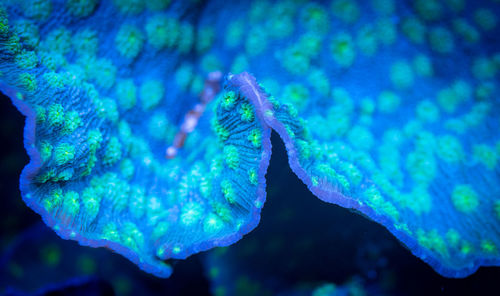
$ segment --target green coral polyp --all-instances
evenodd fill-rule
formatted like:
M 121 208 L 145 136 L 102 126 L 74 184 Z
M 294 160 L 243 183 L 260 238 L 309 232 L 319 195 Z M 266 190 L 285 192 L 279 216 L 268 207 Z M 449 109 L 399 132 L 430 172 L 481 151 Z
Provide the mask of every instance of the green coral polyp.
M 74 159 L 75 155 L 75 147 L 72 145 L 68 143 L 60 143 L 54 150 L 54 159 L 56 164 L 58 165 L 62 165 L 66 164 Z
M 78 213 L 80 209 L 80 200 L 78 192 L 70 191 L 64 195 L 63 208 L 66 214 L 71 215 L 69 216 L 75 217 Z
M 236 146 L 230 145 L 225 145 L 223 151 L 225 161 L 229 168 L 230 168 L 234 170 L 238 168 L 239 167 L 240 159 L 238 150 Z
M 112 137 L 106 146 L 105 151 L 103 157 L 103 164 L 108 165 L 112 165 L 116 163 L 117 161 L 121 159 L 122 155 L 122 145 L 118 139 L 119 138 L 113 137 Z
M 251 129 L 249 136 L 248 134 L 248 139 L 252 144 L 255 148 L 260 148 L 262 139 L 262 133 L 257 129 L 253 129 L 252 131 Z
M 453 190 L 451 198 L 454 206 L 459 212 L 469 213 L 473 211 L 478 207 L 479 203 L 479 197 L 475 190 L 469 185 L 463 184 L 461 185 L 457 185 Z
M 232 109 L 235 105 L 236 99 L 237 98 L 235 93 L 233 91 L 229 91 L 224 94 L 224 95 L 221 103 L 223 108 L 228 111 Z
M 177 43 L 180 38 L 180 29 L 179 24 L 175 18 L 169 17 L 165 15 L 157 15 L 152 17 L 147 21 L 146 26 L 146 30 L 148 41 L 151 45 L 157 49 L 162 49 L 172 47 Z
M 142 104 L 144 110 L 149 110 L 155 107 L 159 104 L 164 97 L 165 89 L 163 85 L 160 80 L 147 80 L 141 85 L 140 90 L 140 96 Z
M 228 203 L 233 204 L 235 203 L 236 199 L 236 194 L 233 187 L 231 182 L 227 180 L 223 180 L 220 185 L 223 195 Z
M 253 108 L 250 104 L 244 103 L 242 104 L 241 105 L 239 111 L 241 115 L 241 120 L 245 122 L 252 122 L 254 118 L 254 112 Z
M 144 36 L 140 29 L 134 25 L 129 24 L 125 24 L 121 26 L 121 27 L 116 36 L 115 40 L 115 44 L 118 51 L 121 55 L 132 60 L 138 56 L 142 49 L 144 41 Z
M 37 81 L 35 77 L 32 74 L 28 73 L 24 72 L 26 73 L 22 73 L 19 75 L 19 79 L 20 83 L 27 92 L 34 92 L 36 89 L 37 91 Z
M 16 64 L 22 69 L 28 70 L 36 67 L 38 63 L 38 58 L 35 52 L 33 51 L 27 51 L 23 50 L 22 52 L 17 55 L 16 56 Z

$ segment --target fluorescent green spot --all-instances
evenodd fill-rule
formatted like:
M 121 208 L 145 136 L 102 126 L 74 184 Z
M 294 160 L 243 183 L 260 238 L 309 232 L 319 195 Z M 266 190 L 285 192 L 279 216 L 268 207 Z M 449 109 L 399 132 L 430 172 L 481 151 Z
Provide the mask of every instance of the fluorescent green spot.
M 464 242 L 460 249 L 460 252 L 465 255 L 467 255 L 471 253 L 473 249 L 471 244 L 467 242 Z
M 20 67 L 18 68 L 29 70 L 27 69 L 32 69 L 36 67 L 38 63 L 38 58 L 35 52 L 33 51 L 28 51 L 24 50 L 20 52 L 20 53 L 16 55 L 15 60 L 16 64 Z
M 238 149 L 235 146 L 231 145 L 225 145 L 223 151 L 225 161 L 229 168 L 233 169 L 234 170 L 238 168 L 239 166 L 239 162 L 240 162 Z
M 148 41 L 153 47 L 159 50 L 172 47 L 180 40 L 185 36 L 180 36 L 180 29 L 179 24 L 175 18 L 164 16 L 166 15 L 157 15 L 148 19 L 146 26 L 146 30 Z
M 429 33 L 429 42 L 431 47 L 435 52 L 443 54 L 450 53 L 454 50 L 455 44 L 454 46 L 454 41 L 452 33 L 447 29 L 443 27 L 432 27 Z
M 427 56 L 422 54 L 418 54 L 418 55 L 414 57 L 412 62 L 415 73 L 420 76 L 425 77 L 429 77 L 433 75 L 433 70 L 432 61 Z
M 47 197 L 43 199 L 42 203 L 46 211 L 50 212 L 56 208 L 60 206 L 63 200 L 63 194 L 61 189 L 57 187 L 57 189 L 52 190 Z
M 210 233 L 216 233 L 224 227 L 222 220 L 220 218 L 213 214 L 209 214 L 205 220 L 204 221 L 203 228 L 205 232 Z
M 299 83 L 290 83 L 285 86 L 283 92 L 282 96 L 284 100 L 291 103 L 299 110 L 301 110 L 306 106 L 309 99 L 309 92 L 307 88 L 303 85 Z
M 121 159 L 122 155 L 122 145 L 119 140 L 115 137 L 111 137 L 105 149 L 105 152 L 103 156 L 103 164 L 106 165 L 112 165 L 116 163 L 117 161 Z
M 497 155 L 492 147 L 482 144 L 478 145 L 473 145 L 473 150 L 474 158 L 489 169 L 492 170 L 495 168 L 498 156 Z
M 322 95 L 326 96 L 329 94 L 330 88 L 330 82 L 328 78 L 328 77 L 324 71 L 318 68 L 314 68 L 316 69 L 311 69 L 311 70 L 308 75 L 307 79 L 310 85 L 318 92 Z M 271 93 L 276 93 L 278 92 L 274 92 L 270 90 Z
M 63 89 L 65 86 L 65 82 L 63 77 L 59 74 L 52 71 L 51 72 L 47 72 L 43 74 L 43 77 L 49 86 L 54 87 L 52 88 Z
M 68 0 L 66 3 L 66 7 L 69 12 L 73 15 L 77 17 L 86 17 L 90 15 L 94 10 L 98 3 L 98 0 Z
M 114 85 L 116 78 L 116 72 L 117 70 L 113 63 L 109 59 L 101 58 L 96 61 L 92 66 L 90 75 L 96 82 L 100 86 L 106 89 L 110 88 Z
M 248 36 L 245 40 L 245 52 L 250 56 L 254 56 L 259 54 L 263 52 L 266 48 L 268 41 L 267 42 L 268 36 L 267 31 L 261 26 L 256 26 L 248 32 Z
M 450 113 L 454 112 L 459 104 L 464 101 L 470 99 L 471 93 L 472 93 L 471 86 L 466 82 L 462 80 L 456 80 L 451 87 L 446 88 L 439 91 L 437 95 L 437 101 L 446 112 Z
M 460 142 L 456 137 L 449 135 L 445 135 L 438 138 L 437 145 L 437 155 L 445 161 L 451 163 L 455 163 L 464 160 L 465 154 L 463 150 L 462 146 Z
M 362 27 L 358 30 L 356 39 L 358 47 L 359 47 L 361 52 L 366 55 L 371 56 L 377 52 L 378 46 L 377 34 L 375 29 L 373 25 L 367 24 Z
M 243 41 L 244 27 L 245 23 L 242 19 L 238 19 L 231 22 L 229 24 L 226 31 L 225 38 L 225 43 L 227 47 L 232 48 L 233 48 L 241 44 L 242 39 Z
M 358 20 L 358 19 L 360 15 L 360 10 L 357 4 L 354 0 L 334 0 L 332 3 L 332 7 L 333 15 L 340 19 L 341 20 L 347 23 L 353 23 Z
M 87 28 L 77 32 L 73 37 L 72 42 L 73 47 L 77 54 L 81 56 L 87 55 L 94 56 L 97 54 L 99 41 L 97 36 L 97 32 L 93 30 Z
M 432 208 L 432 199 L 426 188 L 422 186 L 417 186 L 409 195 L 403 196 L 399 202 L 403 205 L 407 206 L 409 208 L 418 215 L 420 215 L 423 213 L 428 213 Z
M 454 229 L 449 229 L 446 234 L 445 237 L 446 239 L 449 243 L 449 245 L 456 248 L 459 245 L 460 241 L 460 234 Z
M 495 77 L 498 68 L 494 61 L 487 58 L 482 57 L 478 57 L 473 60 L 473 64 L 471 70 L 472 74 L 478 79 L 481 80 L 491 79 Z
M 180 89 L 184 91 L 187 91 L 192 81 L 193 77 L 193 66 L 190 64 L 187 63 L 183 64 L 176 70 L 175 75 L 175 80 Z
M 63 208 L 66 213 L 73 217 L 75 217 L 78 213 L 80 209 L 80 203 L 79 194 L 76 192 L 72 191 L 68 191 L 65 195 L 64 197 Z
M 236 194 L 230 181 L 228 180 L 223 180 L 220 185 L 221 187 L 222 192 L 227 202 L 231 204 L 235 203 L 236 199 Z
M 262 139 L 262 134 L 260 130 L 258 129 L 253 129 L 252 131 L 251 129 L 249 136 L 248 134 L 248 139 L 252 144 L 255 148 L 260 148 Z
M 465 0 L 445 0 L 444 2 L 446 3 L 447 7 L 453 11 L 454 12 L 459 12 L 463 10 L 465 6 Z
M 196 48 L 198 52 L 204 52 L 208 50 L 212 45 L 214 41 L 215 37 L 215 32 L 213 27 L 205 26 L 201 27 L 198 31 L 198 40 L 197 38 Z
M 58 265 L 60 263 L 61 259 L 61 250 L 56 244 L 50 243 L 41 248 L 40 253 L 41 258 L 42 262 L 46 264 L 47 266 L 54 267 Z
M 387 113 L 391 113 L 397 110 L 400 104 L 401 99 L 400 98 L 396 93 L 389 91 L 383 91 L 378 97 L 378 109 L 382 112 Z
M 22 11 L 27 17 L 42 21 L 46 20 L 49 18 L 52 9 L 51 0 L 26 0 L 21 2 L 22 6 Z
M 71 145 L 68 143 L 60 143 L 54 150 L 54 154 L 55 162 L 57 165 L 61 165 L 65 164 L 69 162 L 74 159 L 75 153 L 75 147 Z
M 398 35 L 397 29 L 395 23 L 393 19 L 388 17 L 387 17 L 379 19 L 376 23 L 376 35 L 380 43 L 384 44 L 385 45 L 390 45 L 394 43 L 397 39 Z
M 494 211 L 496 215 L 497 219 L 499 219 L 500 221 L 500 200 L 496 200 L 494 203 Z
M 250 183 L 254 185 L 257 185 L 258 183 L 258 175 L 255 169 L 251 169 L 248 171 L 249 179 Z M 499 220 L 500 218 L 500 205 L 498 206 L 499 210 Z
M 144 215 L 146 210 L 145 203 L 145 198 L 146 200 L 144 189 L 140 187 L 136 186 L 133 186 L 130 191 L 130 200 L 128 205 L 128 209 L 130 213 L 136 219 L 141 219 Z M 122 164 L 124 163 L 123 161 Z
M 417 117 L 424 122 L 434 122 L 438 120 L 440 116 L 439 111 L 439 110 L 436 105 L 432 102 L 428 100 L 423 100 L 418 103 L 416 110 Z
M 427 184 L 431 182 L 434 178 L 436 174 L 436 164 L 435 159 L 433 155 L 427 151 L 423 150 L 416 150 L 408 155 L 406 163 L 406 168 L 409 172 L 413 180 L 419 184 Z
M 414 75 L 410 65 L 406 60 L 398 60 L 392 64 L 390 68 L 390 77 L 391 81 L 395 87 L 402 89 L 408 88 L 412 86 L 414 81 Z
M 347 68 L 351 66 L 355 60 L 356 54 L 353 41 L 351 36 L 347 33 L 341 32 L 334 37 L 331 42 L 331 52 L 333 56 L 334 61 L 342 67 Z
M 119 117 L 119 115 L 116 104 L 114 100 L 107 98 L 105 98 L 101 100 L 95 100 L 94 103 L 97 113 L 98 117 L 105 118 L 113 122 L 117 121 Z
M 462 18 L 458 18 L 458 19 L 453 20 L 452 24 L 453 26 L 453 30 L 459 35 L 467 42 L 470 43 L 474 43 L 478 42 L 480 38 L 480 34 L 477 29 L 470 24 L 466 19 Z
M 89 223 L 93 221 L 96 217 L 99 211 L 101 198 L 92 187 L 88 187 L 83 190 L 82 195 L 82 202 L 84 214 L 86 218 Z
M 37 105 L 35 107 L 36 118 L 36 122 L 39 123 L 44 123 L 47 118 L 46 111 L 44 107 Z
M 241 120 L 245 122 L 252 122 L 254 118 L 254 112 L 253 108 L 250 104 L 246 103 L 242 103 L 240 107 L 239 112 L 241 115 Z
M 498 21 L 497 16 L 496 14 L 489 9 L 485 8 L 480 8 L 474 12 L 474 19 L 475 21 L 481 28 L 482 29 L 486 31 L 493 30 L 496 26 Z
M 372 5 L 374 10 L 380 15 L 390 15 L 394 13 L 395 7 L 395 1 L 393 0 L 372 0 Z
M 76 111 L 71 111 L 67 113 L 66 112 L 64 125 L 62 131 L 63 134 L 69 134 L 73 132 L 80 126 L 82 122 L 80 117 Z
M 182 36 L 182 38 L 178 38 L 177 45 L 179 52 L 183 53 L 187 53 L 190 52 L 193 47 L 195 35 L 193 26 L 189 23 L 184 23 L 180 25 L 179 30 L 179 36 Z
M 432 20 L 436 20 L 440 18 L 441 17 L 443 8 L 441 3 L 440 0 L 415 0 L 414 3 L 414 7 L 416 11 L 422 19 L 429 21 Z
M 144 8 L 144 0 L 113 0 L 113 1 L 115 5 L 120 11 L 120 12 L 130 14 L 138 14 L 142 12 Z
M 310 2 L 302 9 L 300 17 L 301 22 L 308 31 L 317 32 L 322 34 L 326 33 L 329 29 L 329 25 L 330 21 L 328 17 L 329 17 L 327 11 L 320 5 L 314 2 Z
M 69 30 L 63 27 L 59 27 L 49 32 L 47 36 L 43 42 L 42 47 L 51 52 L 59 53 L 60 55 L 65 55 L 71 51 L 71 34 Z
M 100 143 L 103 141 L 102 134 L 99 130 L 90 130 L 87 137 L 87 141 L 90 150 L 96 150 L 100 147 Z
M 165 89 L 162 82 L 159 80 L 147 80 L 141 85 L 140 90 L 140 96 L 142 105 L 144 110 L 149 110 L 155 107 L 160 103 L 163 98 L 165 93 Z
M 234 107 L 236 100 L 237 96 L 236 95 L 233 91 L 229 91 L 225 93 L 224 93 L 221 104 L 224 109 L 228 111 L 232 109 Z
M 50 70 L 55 71 L 61 67 L 67 65 L 67 62 L 65 58 L 62 54 L 56 53 L 51 53 L 43 51 L 38 51 L 38 55 L 42 64 Z
M 497 252 L 497 248 L 495 244 L 492 241 L 488 240 L 482 240 L 481 243 L 481 250 L 486 253 L 492 254 Z
M 293 74 L 299 75 L 305 73 L 309 69 L 310 65 L 310 57 L 298 44 L 293 44 L 285 49 L 282 56 L 279 60 L 284 68 L 288 71 Z
M 147 1 L 146 2 L 146 7 L 150 10 L 155 11 L 159 11 L 163 10 L 168 7 L 168 6 L 171 2 L 171 0 L 149 0 Z
M 135 106 L 136 102 L 136 87 L 132 79 L 124 79 L 126 80 L 121 80 L 117 82 L 116 90 L 117 100 L 120 107 L 126 110 L 127 110 Z
M 133 59 L 137 57 L 141 51 L 143 46 L 144 40 L 144 36 L 138 27 L 128 24 L 123 24 L 120 28 L 115 38 L 115 45 L 119 53 L 126 58 Z
M 469 213 L 475 210 L 479 204 L 479 198 L 475 190 L 469 185 L 457 185 L 454 189 L 451 197 L 453 204 L 457 210 L 465 213 Z
M 30 92 L 34 92 L 37 88 L 37 83 L 36 78 L 31 74 L 26 72 L 19 74 L 19 81 L 21 85 L 26 91 Z
M 34 24 L 31 20 L 24 19 L 20 19 L 14 23 L 13 28 L 12 28 L 19 38 L 20 42 L 21 42 L 31 48 L 37 47 L 39 43 L 39 31 L 38 26 Z
M 133 163 L 130 159 L 126 158 L 120 164 L 120 170 L 122 174 L 125 178 L 129 179 L 134 175 L 135 167 Z
M 153 114 L 150 119 L 148 126 L 148 130 L 152 137 L 156 139 L 171 142 L 175 136 L 177 129 L 174 125 L 170 123 L 166 116 L 165 112 L 158 112 Z
M 161 238 L 164 237 L 167 232 L 169 228 L 169 224 L 166 222 L 159 222 L 157 226 L 154 229 L 152 233 L 152 239 L 156 240 Z
M 49 142 L 45 141 L 42 141 L 40 144 L 40 156 L 42 160 L 44 163 L 48 161 L 52 155 L 52 151 L 53 147 L 52 146 Z
M 102 237 L 110 241 L 119 242 L 120 240 L 120 236 L 115 223 L 112 222 L 105 225 L 102 230 Z
M 349 141 L 353 147 L 358 148 L 364 150 L 369 150 L 373 147 L 374 141 L 372 133 L 367 129 L 361 126 L 354 126 L 354 127 L 350 129 L 348 133 L 348 137 Z
M 189 202 L 183 207 L 181 211 L 180 218 L 181 221 L 184 225 L 189 226 L 194 224 L 200 220 L 203 216 L 203 208 L 200 204 L 193 202 Z
M 424 247 L 431 250 L 435 251 L 441 255 L 442 256 L 447 256 L 448 254 L 446 243 L 439 233 L 434 229 L 427 233 L 422 229 L 421 228 L 417 230 L 417 239 L 419 244 Z
M 410 17 L 405 19 L 404 19 L 402 23 L 402 30 L 403 32 L 409 40 L 415 43 L 420 44 L 424 43 L 425 41 L 426 33 L 427 29 L 425 26 L 418 18 L 414 17 Z

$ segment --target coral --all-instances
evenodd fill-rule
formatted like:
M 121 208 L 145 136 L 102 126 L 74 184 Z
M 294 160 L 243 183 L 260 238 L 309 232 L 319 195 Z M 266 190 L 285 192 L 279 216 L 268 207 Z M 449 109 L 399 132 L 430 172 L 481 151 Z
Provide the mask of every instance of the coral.
M 317 198 L 354 210 L 385 227 L 415 254 L 444 276 L 464 277 L 484 265 L 499 265 L 498 248 L 500 249 L 498 197 L 500 124 L 494 113 L 498 104 L 498 48 L 482 41 L 493 40 L 496 10 L 485 4 L 468 14 L 454 15 L 465 9 L 461 1 L 413 1 L 416 17 L 405 2 L 375 0 L 365 7 L 358 1 L 335 0 L 328 4 L 291 1 L 220 2 L 162 1 L 64 1 L 9 1 L 0 6 L 0 88 L 27 118 L 24 144 L 31 159 L 20 178 L 22 198 L 61 238 L 75 240 L 83 245 L 109 248 L 126 257 L 146 271 L 165 278 L 173 271 L 167 259 L 181 259 L 204 250 L 232 244 L 257 226 L 266 196 L 265 176 L 271 153 L 270 132 L 274 129 L 286 145 L 290 168 Z M 223 93 L 219 95 L 221 72 L 230 72 L 225 79 Z

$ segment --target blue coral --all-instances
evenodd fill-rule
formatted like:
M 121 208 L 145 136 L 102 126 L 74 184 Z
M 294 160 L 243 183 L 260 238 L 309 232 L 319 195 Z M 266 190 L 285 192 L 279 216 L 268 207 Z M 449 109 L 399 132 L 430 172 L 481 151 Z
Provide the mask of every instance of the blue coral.
M 213 247 L 230 245 L 257 226 L 266 195 L 264 178 L 270 156 L 270 130 L 276 130 L 286 144 L 291 168 L 315 195 L 322 200 L 357 210 L 381 224 L 442 275 L 457 277 L 469 275 L 482 265 L 498 265 L 500 247 L 498 197 L 500 154 L 499 123 L 494 113 L 498 106 L 498 60 L 497 7 L 475 7 L 469 13 L 458 2 L 451 6 L 453 13 L 463 13 L 462 17 L 447 22 L 448 10 L 438 1 L 415 1 L 413 5 L 393 1 L 373 1 L 373 7 L 361 7 L 356 0 L 337 0 L 328 5 L 296 3 L 292 1 L 231 3 L 239 14 L 226 14 L 214 0 L 202 7 L 188 2 L 169 5 L 168 1 L 64 1 L 27 0 L 0 5 L 0 88 L 28 118 L 25 133 L 25 146 L 32 160 L 21 176 L 22 197 L 61 237 L 96 247 L 105 246 L 129 258 L 147 272 L 168 277 L 172 268 L 163 260 L 184 257 Z M 224 93 L 211 102 L 204 101 L 202 90 L 216 92 L 203 84 L 208 71 L 248 71 L 226 77 Z M 165 151 L 175 140 L 187 114 L 202 112 L 193 131 L 187 134 L 175 158 L 165 159 Z M 200 8 L 196 17 L 188 12 Z M 492 40 L 484 47 L 481 40 Z

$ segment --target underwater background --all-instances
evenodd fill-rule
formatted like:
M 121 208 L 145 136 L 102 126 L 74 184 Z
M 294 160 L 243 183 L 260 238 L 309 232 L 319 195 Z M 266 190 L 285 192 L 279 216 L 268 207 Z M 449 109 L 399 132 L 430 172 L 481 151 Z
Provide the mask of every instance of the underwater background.
M 499 294 L 500 250 L 500 1 L 430 0 L 397 1 L 387 0 L 278 1 L 58 0 L 6 0 L 0 2 L 0 134 L 1 139 L 0 188 L 3 203 L 0 207 L 0 293 L 11 295 L 409 295 L 442 295 Z

